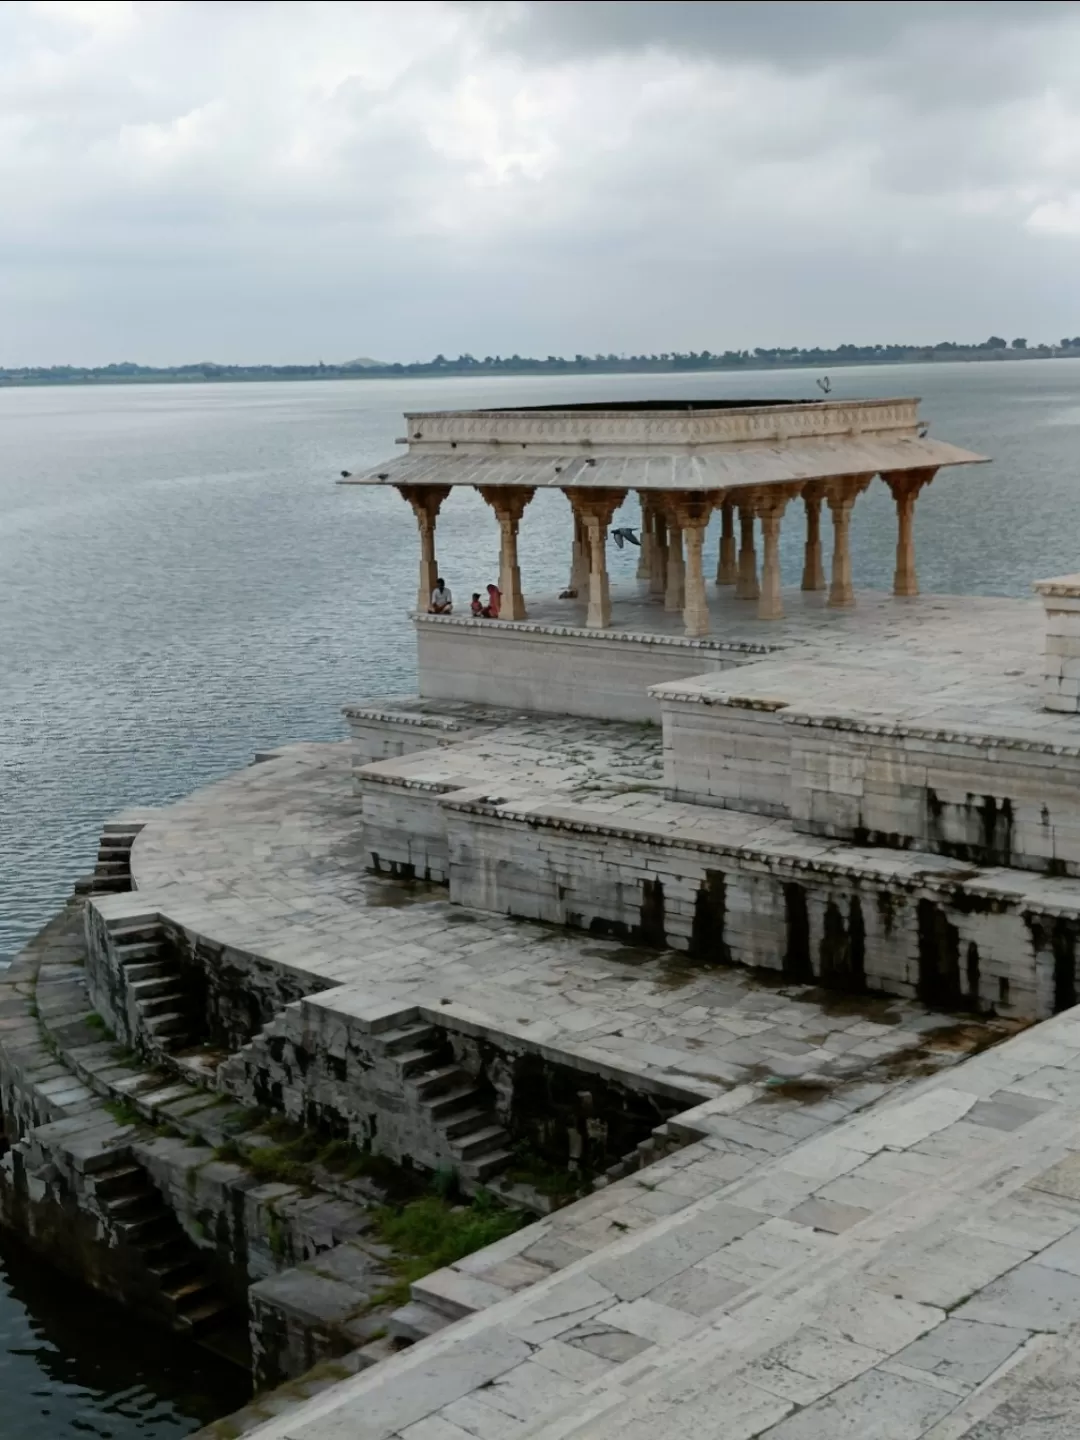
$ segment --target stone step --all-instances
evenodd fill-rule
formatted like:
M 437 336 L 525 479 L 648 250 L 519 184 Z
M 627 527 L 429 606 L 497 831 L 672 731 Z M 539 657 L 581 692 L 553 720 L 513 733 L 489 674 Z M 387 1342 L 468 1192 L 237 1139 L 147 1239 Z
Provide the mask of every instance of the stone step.
M 190 1309 L 186 1309 L 176 1317 L 180 1325 L 196 1333 L 213 1326 L 221 1321 L 228 1313 L 230 1306 L 221 1296 L 210 1290 L 202 1304 Z
M 452 1140 L 450 1147 L 454 1154 L 464 1161 L 481 1158 L 493 1150 L 503 1149 L 509 1137 L 501 1126 L 490 1124 L 471 1134 Z
M 148 1265 L 147 1269 L 157 1280 L 163 1292 L 171 1297 L 174 1291 L 181 1291 L 191 1282 L 204 1280 L 198 1264 L 191 1254 L 183 1258 L 179 1256 L 170 1262 L 156 1262 Z
M 175 971 L 163 961 L 154 959 L 132 963 L 126 967 L 126 974 L 129 984 L 129 989 L 135 991 L 140 983 L 166 978 L 173 984 Z
M 462 1161 L 460 1169 L 465 1177 L 481 1183 L 506 1168 L 515 1158 L 510 1150 L 499 1149 L 480 1157 Z
M 396 1053 L 393 1057 L 402 1075 L 408 1077 L 425 1073 L 431 1073 L 434 1065 L 438 1064 L 439 1058 L 437 1051 L 429 1047 Z
M 450 1139 L 474 1133 L 492 1121 L 492 1112 L 477 1106 L 466 1110 L 453 1112 L 440 1124 L 444 1134 Z
M 192 999 L 179 988 L 177 979 L 174 975 L 165 985 L 165 989 L 159 988 L 152 993 L 146 994 L 141 991 L 136 997 L 139 1009 L 147 1019 L 170 1013 L 189 1013 L 192 1007 Z M 148 982 L 154 985 L 158 982 Z
M 435 1121 L 440 1121 L 445 1117 L 452 1115 L 463 1109 L 470 1108 L 483 1099 L 481 1092 L 477 1086 L 469 1082 L 444 1091 L 429 1099 L 422 1100 L 423 1107 Z
M 187 1035 L 190 1033 L 191 1013 L 173 1009 L 154 1013 L 146 1017 L 147 1028 L 155 1037 Z
M 162 935 L 162 928 L 158 922 L 138 922 L 109 928 L 108 934 L 115 949 L 133 943 L 160 942 Z
M 202 1303 L 208 1299 L 214 1288 L 210 1280 L 193 1263 L 191 1267 L 192 1275 L 170 1287 L 163 1287 L 162 1294 L 175 1305 L 178 1310 L 183 1311 Z
M 148 1002 L 176 994 L 177 977 L 166 965 L 151 966 L 160 973 L 146 977 L 140 977 L 129 983 L 129 994 L 144 1012 L 150 1013 Z
M 175 1233 L 159 1239 L 153 1239 L 146 1244 L 138 1245 L 148 1269 L 155 1273 L 168 1271 L 169 1267 L 185 1261 L 190 1257 L 190 1243 L 185 1235 Z
M 130 877 L 130 865 L 128 859 L 117 859 L 107 852 L 103 855 L 99 853 L 94 872 L 96 877 L 120 875 Z
M 444 1328 L 452 1322 L 449 1318 L 421 1302 L 411 1301 L 388 1316 L 387 1327 L 390 1334 L 404 1340 L 415 1342 L 422 1340 Z
M 159 940 L 150 940 L 114 946 L 114 952 L 118 963 L 126 968 L 130 965 L 160 958 L 162 954 L 162 948 Z
M 448 1065 L 411 1077 L 411 1084 L 422 1099 L 434 1098 L 462 1085 L 468 1078 L 458 1065 Z
M 115 1222 L 125 1242 L 144 1251 L 157 1241 L 163 1242 L 175 1237 L 175 1218 L 162 1208 L 159 1212 L 144 1217 L 120 1218 Z
M 109 1170 L 94 1176 L 94 1192 L 106 1202 L 137 1191 L 146 1191 L 146 1175 L 142 1167 L 132 1164 Z
M 421 1023 L 396 1030 L 384 1031 L 378 1038 L 386 1054 L 397 1055 L 401 1052 L 428 1047 L 430 1042 L 438 1036 L 436 1029 L 431 1024 Z
M 169 1212 L 164 1209 L 160 1196 L 148 1186 L 144 1184 L 144 1188 L 104 1199 L 104 1206 L 112 1218 L 130 1223 L 142 1220 L 151 1220 L 158 1216 L 168 1216 Z
M 95 873 L 92 879 L 92 893 L 117 893 L 131 890 L 131 879 L 129 874 L 119 875 L 100 875 Z

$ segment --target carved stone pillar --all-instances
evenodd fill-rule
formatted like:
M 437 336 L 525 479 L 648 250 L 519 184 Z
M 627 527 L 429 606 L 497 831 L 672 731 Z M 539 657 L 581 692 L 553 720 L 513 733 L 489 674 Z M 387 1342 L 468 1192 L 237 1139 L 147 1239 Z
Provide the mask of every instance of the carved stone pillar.
M 741 536 L 741 541 L 738 559 L 738 571 L 735 596 L 740 599 L 758 599 L 759 593 L 754 535 L 754 512 L 751 504 L 745 503 L 738 506 Z
M 727 500 L 722 506 L 721 534 L 715 583 L 719 586 L 731 584 L 735 584 L 738 577 L 734 517 L 734 504 Z
M 435 533 L 437 516 L 442 503 L 450 493 L 450 486 L 401 485 L 396 487 L 404 499 L 410 504 L 417 521 L 421 546 L 418 589 L 416 607 L 417 613 L 426 614 L 430 606 L 430 598 L 438 577 L 435 543 Z
M 824 490 L 820 484 L 814 483 L 802 490 L 806 516 L 806 537 L 801 590 L 811 592 L 826 590 L 826 580 L 822 555 L 821 532 L 821 508 Z
M 587 543 L 589 558 L 587 628 L 606 628 L 611 623 L 611 611 L 609 581 L 606 563 L 606 549 L 607 533 L 612 517 L 625 498 L 626 491 L 602 489 L 583 489 L 574 487 L 564 491 L 583 527 Z
M 535 493 L 534 488 L 511 486 L 480 486 L 478 490 L 494 511 L 501 528 L 499 586 L 501 593 L 500 618 L 506 620 L 525 620 L 527 615 L 522 592 L 517 546 L 518 531 L 523 512 Z
M 790 496 L 777 489 L 769 489 L 761 494 L 754 507 L 761 525 L 763 540 L 763 560 L 761 585 L 758 603 L 758 618 L 764 620 L 775 620 L 783 617 L 783 612 L 779 541 L 781 522 Z
M 676 492 L 670 499 L 672 522 L 678 526 L 680 560 L 683 538 L 686 545 L 686 561 L 683 582 L 684 596 L 683 611 L 685 634 L 694 638 L 708 635 L 710 626 L 704 568 L 703 549 L 706 528 L 717 497 L 713 492 Z
M 834 533 L 831 582 L 827 605 L 836 608 L 850 607 L 855 604 L 850 551 L 849 531 L 851 514 L 857 497 L 867 486 L 871 477 L 847 477 L 826 481 L 826 499 L 831 513 Z
M 637 580 L 648 581 L 651 576 L 651 560 L 653 541 L 653 500 L 647 492 L 638 492 L 641 510 L 640 545 L 636 575 Z
M 666 580 L 664 607 L 666 611 L 677 612 L 683 608 L 685 599 L 685 571 L 682 530 L 669 511 L 668 522 Z
M 653 509 L 653 536 L 652 565 L 649 583 L 650 596 L 661 601 L 666 594 L 668 557 L 668 532 L 666 518 L 659 503 L 655 503 Z
M 919 491 L 935 477 L 936 469 L 923 469 L 883 474 L 883 479 L 891 491 L 897 511 L 898 531 L 893 589 L 896 596 L 916 596 L 919 592 L 915 561 L 913 526 L 915 502 Z
M 572 598 L 580 597 L 587 587 L 589 569 L 587 541 L 583 524 L 575 515 L 573 519 L 573 534 L 570 571 L 568 583 L 564 596 Z

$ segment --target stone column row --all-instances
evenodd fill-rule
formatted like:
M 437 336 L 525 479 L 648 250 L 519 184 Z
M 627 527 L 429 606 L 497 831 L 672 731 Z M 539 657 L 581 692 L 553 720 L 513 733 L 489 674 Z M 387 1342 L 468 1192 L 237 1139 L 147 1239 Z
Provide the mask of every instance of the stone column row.
M 854 604 L 850 547 L 850 517 L 857 497 L 867 488 L 872 476 L 862 475 L 742 491 L 736 501 L 719 492 L 665 492 L 663 496 L 642 494 L 642 533 L 637 575 L 670 612 L 683 611 L 687 635 L 705 635 L 709 628 L 703 564 L 704 534 L 712 509 L 721 505 L 722 519 L 716 585 L 734 584 L 737 598 L 758 600 L 758 618 L 769 620 L 783 616 L 779 553 L 780 524 L 791 496 L 801 492 L 806 510 L 806 537 L 801 588 L 808 593 L 826 588 L 820 525 L 822 501 L 828 505 L 833 525 L 832 570 L 827 604 L 835 608 Z M 569 591 L 588 591 L 587 626 L 601 629 L 611 623 L 610 591 L 606 561 L 607 530 L 626 491 L 572 488 L 566 490 L 575 519 Z M 477 487 L 499 520 L 501 616 L 510 621 L 527 619 L 518 556 L 520 519 L 536 492 L 530 486 Z M 894 593 L 899 596 L 918 595 L 913 536 L 914 504 L 920 490 L 934 478 L 935 469 L 883 473 L 897 508 L 898 524 Z M 415 513 L 421 540 L 417 610 L 426 613 L 438 574 L 435 547 L 436 519 L 450 486 L 397 486 Z M 759 584 L 754 529 L 755 519 L 762 529 L 763 561 Z M 736 557 L 735 512 L 739 520 L 739 549 Z

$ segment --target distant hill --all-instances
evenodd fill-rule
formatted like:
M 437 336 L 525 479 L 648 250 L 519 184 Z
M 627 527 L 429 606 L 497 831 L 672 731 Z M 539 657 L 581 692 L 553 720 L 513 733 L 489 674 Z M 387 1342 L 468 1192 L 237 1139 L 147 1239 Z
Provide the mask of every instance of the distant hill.
M 355 359 L 349 360 L 341 363 L 339 368 L 344 369 L 382 369 L 386 368 L 387 362 L 367 357 L 360 357 Z

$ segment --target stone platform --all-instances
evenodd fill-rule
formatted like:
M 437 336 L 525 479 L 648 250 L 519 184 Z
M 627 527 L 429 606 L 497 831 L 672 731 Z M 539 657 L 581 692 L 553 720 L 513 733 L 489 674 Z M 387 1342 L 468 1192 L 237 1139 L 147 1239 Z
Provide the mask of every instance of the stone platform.
M 1045 621 L 1041 602 L 988 597 L 929 595 L 903 598 L 873 590 L 858 590 L 851 608 L 829 608 L 824 592 L 783 591 L 785 617 L 770 622 L 757 618 L 754 602 L 735 599 L 732 587 L 709 587 L 710 634 L 698 640 L 684 636 L 681 613 L 668 611 L 636 585 L 612 587 L 612 626 L 602 631 L 586 629 L 582 602 L 530 596 L 528 620 L 515 622 L 473 620 L 467 616 L 416 616 L 421 696 L 607 719 L 659 719 L 659 707 L 646 699 L 649 686 L 779 657 L 786 667 L 797 660 L 806 666 L 794 695 L 805 700 L 816 673 L 819 696 L 836 690 L 872 713 L 879 699 L 912 723 L 930 717 L 1077 741 L 1077 717 L 1045 715 L 1039 708 Z
M 822 995 L 808 985 L 777 988 L 738 968 L 694 968 L 674 956 L 461 908 L 434 886 L 406 887 L 366 874 L 359 801 L 352 795 L 349 746 L 299 745 L 167 808 L 144 825 L 131 854 L 136 893 L 95 899 L 94 912 L 114 924 L 133 913 L 166 915 L 171 925 L 224 954 L 251 994 L 263 992 L 271 1015 L 287 1000 L 337 987 L 335 1005 L 351 999 L 430 1007 L 449 1019 L 458 1014 L 520 1042 L 705 1099 L 744 1083 L 812 1074 L 833 1082 L 858 1075 L 875 1062 L 906 1056 L 917 1061 L 926 1036 L 955 1022 L 903 1001 Z

